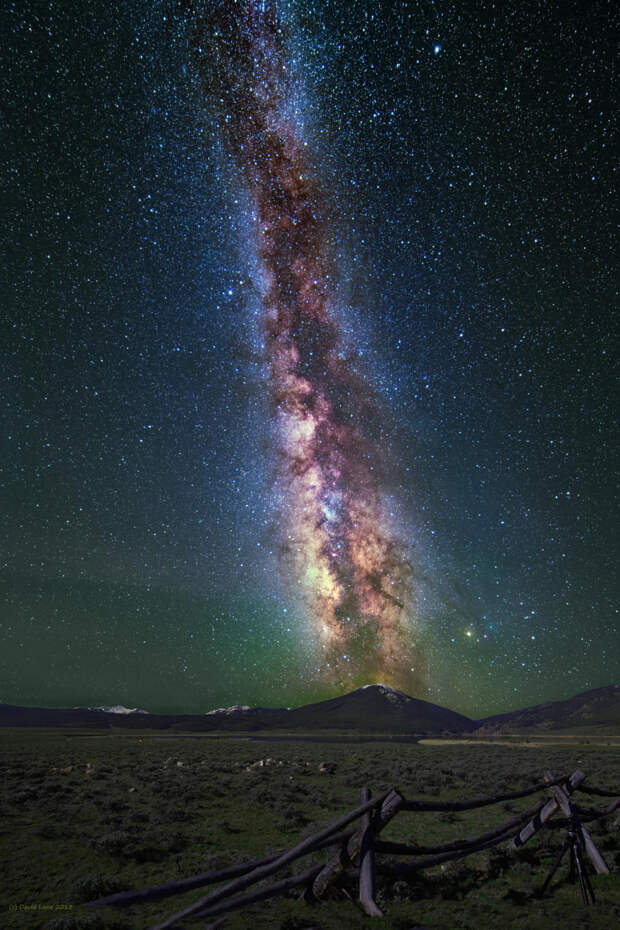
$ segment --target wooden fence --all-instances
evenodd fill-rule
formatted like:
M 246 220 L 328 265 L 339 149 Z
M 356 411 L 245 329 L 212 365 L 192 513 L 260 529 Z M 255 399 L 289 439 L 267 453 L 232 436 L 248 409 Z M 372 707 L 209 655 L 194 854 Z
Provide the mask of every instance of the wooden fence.
M 361 788 L 358 806 L 290 849 L 259 859 L 138 890 L 114 894 L 88 903 L 88 907 L 114 906 L 119 907 L 166 898 L 200 887 L 217 884 L 221 886 L 149 929 L 166 930 L 187 919 L 216 917 L 300 887 L 307 901 L 320 901 L 344 874 L 357 880 L 360 905 L 368 916 L 383 916 L 375 900 L 375 874 L 407 876 L 452 860 L 460 859 L 508 841 L 511 849 L 516 850 L 525 843 L 559 810 L 564 814 L 571 842 L 564 845 L 575 858 L 585 904 L 595 899 L 587 878 L 583 879 L 579 849 L 584 850 L 597 874 L 607 874 L 609 870 L 583 823 L 606 818 L 620 806 L 619 793 L 584 785 L 585 774 L 577 770 L 569 777 L 555 778 L 548 772 L 543 782 L 518 791 L 465 801 L 406 800 L 395 787 L 372 798 L 369 788 Z M 403 812 L 451 812 L 464 811 L 519 799 L 550 789 L 551 795 L 491 830 L 477 836 L 433 846 L 393 842 L 380 839 L 381 832 L 396 815 Z M 247 890 L 271 878 L 304 856 L 326 848 L 336 850 L 327 861 L 251 890 Z M 606 809 L 584 809 L 570 799 L 576 790 L 593 796 L 615 798 Z M 209 925 L 213 929 L 224 921 L 219 919 Z M 394 857 L 405 857 L 405 862 L 394 861 Z M 560 863 L 560 855 L 549 878 Z M 357 828 L 350 826 L 359 820 Z

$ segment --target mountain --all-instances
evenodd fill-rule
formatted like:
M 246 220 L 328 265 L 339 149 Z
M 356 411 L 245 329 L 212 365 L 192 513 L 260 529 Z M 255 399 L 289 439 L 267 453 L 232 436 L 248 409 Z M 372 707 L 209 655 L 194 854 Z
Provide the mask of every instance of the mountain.
M 545 703 L 512 712 L 490 716 L 477 721 L 478 729 L 488 732 L 503 732 L 534 728 L 545 730 L 603 725 L 612 726 L 620 726 L 620 684 L 616 684 L 583 692 L 569 699 Z
M 207 716 L 213 716 L 229 718 L 236 717 L 240 719 L 251 717 L 262 714 L 284 713 L 288 708 L 273 709 L 260 707 L 254 707 L 247 705 L 233 705 L 225 708 L 218 708 L 211 710 L 206 713 Z
M 330 730 L 411 734 L 464 733 L 475 731 L 477 735 L 536 728 L 547 729 L 603 725 L 620 726 L 620 684 L 585 692 L 567 700 L 547 703 L 508 713 L 490 716 L 476 721 L 446 708 L 407 695 L 387 685 L 377 684 L 362 687 L 339 697 L 291 709 L 285 708 L 273 709 L 240 705 L 212 710 L 204 714 L 152 714 L 136 709 L 131 710 L 118 705 L 106 708 L 80 708 L 58 709 L 0 705 L 0 727 L 66 727 L 130 729 L 156 729 L 177 732 L 253 732 L 281 730 L 318 731 Z
M 225 732 L 271 730 L 323 730 L 327 729 L 408 733 L 467 732 L 476 725 L 467 717 L 442 707 L 409 696 L 387 685 L 365 686 L 343 696 L 291 709 L 254 708 L 243 705 L 215 709 L 202 715 L 169 715 L 132 711 L 120 707 L 98 709 L 88 708 L 58 709 L 21 707 L 0 704 L 0 726 L 63 727 L 108 727 L 134 729 L 160 729 L 180 731 L 221 731 Z
M 282 723 L 287 727 L 305 729 L 354 729 L 370 731 L 409 732 L 462 732 L 471 730 L 475 723 L 463 715 L 431 703 L 411 697 L 387 685 L 377 684 L 362 687 L 342 696 L 286 711 Z
M 148 714 L 148 711 L 137 708 L 128 708 L 122 705 L 113 705 L 109 706 L 105 706 L 83 707 L 76 707 L 75 710 L 90 711 L 94 711 L 119 714 Z
M 137 708 L 128 708 L 122 705 L 115 705 L 111 706 L 101 706 L 94 709 L 108 713 L 121 714 L 125 715 L 130 714 L 148 714 L 148 711 Z

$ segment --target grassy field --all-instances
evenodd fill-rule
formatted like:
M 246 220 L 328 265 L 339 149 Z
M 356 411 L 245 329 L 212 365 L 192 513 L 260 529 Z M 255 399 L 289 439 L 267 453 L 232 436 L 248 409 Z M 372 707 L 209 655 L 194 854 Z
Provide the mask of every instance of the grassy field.
M 152 733 L 12 729 L 0 731 L 2 774 L 3 929 L 12 930 L 142 930 L 206 893 L 206 889 L 122 911 L 91 912 L 81 902 L 116 891 L 151 885 L 285 849 L 357 805 L 359 788 L 367 784 L 375 794 L 396 785 L 406 798 L 455 800 L 514 790 L 540 781 L 547 768 L 558 776 L 581 768 L 592 785 L 620 790 L 620 743 L 610 735 L 563 735 L 561 740 L 519 737 L 496 742 L 434 741 L 422 744 L 357 740 L 320 742 L 254 740 L 214 736 L 168 737 Z M 296 894 L 255 905 L 226 919 L 224 930 L 351 930 L 371 926 L 381 930 L 407 930 L 420 926 L 435 930 L 555 930 L 605 930 L 620 925 L 620 831 L 614 816 L 592 825 L 591 833 L 613 874 L 593 877 L 597 905 L 584 908 L 578 885 L 570 885 L 566 860 L 560 868 L 552 895 L 540 900 L 531 896 L 542 883 L 564 839 L 564 830 L 544 829 L 517 854 L 508 855 L 505 845 L 421 874 L 410 882 L 379 879 L 378 900 L 388 916 L 368 919 L 342 888 L 333 898 L 313 907 L 299 901 Z M 462 813 L 401 813 L 384 832 L 384 838 L 431 844 L 477 835 L 533 805 L 535 797 Z M 295 870 L 326 859 L 325 851 L 295 864 Z M 577 795 L 582 805 L 604 807 L 609 801 Z M 204 919 L 183 925 L 193 930 L 210 924 Z

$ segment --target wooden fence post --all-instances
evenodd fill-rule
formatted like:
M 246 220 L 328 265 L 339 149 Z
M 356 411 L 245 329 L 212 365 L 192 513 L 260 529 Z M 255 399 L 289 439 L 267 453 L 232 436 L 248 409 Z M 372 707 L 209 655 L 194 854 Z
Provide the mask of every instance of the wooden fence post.
M 583 837 L 585 848 L 598 874 L 609 874 L 609 870 L 603 858 L 599 852 L 587 830 L 579 820 L 578 823 L 578 831 Z M 576 816 L 568 796 L 561 787 L 556 785 L 553 789 L 557 802 L 566 817 L 570 820 Z M 551 780 L 553 777 L 550 772 L 547 774 Z
M 557 799 L 555 798 L 548 801 L 541 811 L 528 823 L 510 843 L 510 848 L 514 850 L 518 848 L 530 839 L 533 834 L 541 827 L 543 823 L 553 815 L 559 806 Z M 567 788 L 569 793 L 586 778 L 585 774 L 578 770 L 571 775 L 567 784 Z
M 362 830 L 357 830 L 344 848 L 326 864 L 314 881 L 312 887 L 312 895 L 319 900 L 325 893 L 327 889 L 340 874 L 345 870 L 347 857 L 351 862 L 360 854 Z M 398 813 L 404 800 L 397 790 L 393 789 L 385 799 L 375 815 L 374 831 L 375 835 Z
M 368 812 L 361 817 L 360 866 L 359 889 L 359 901 L 365 913 L 369 916 L 384 916 L 375 899 L 376 891 L 375 859 L 374 842 L 374 816 Z M 367 802 L 371 796 L 369 787 L 365 787 L 360 790 L 359 797 L 360 804 Z

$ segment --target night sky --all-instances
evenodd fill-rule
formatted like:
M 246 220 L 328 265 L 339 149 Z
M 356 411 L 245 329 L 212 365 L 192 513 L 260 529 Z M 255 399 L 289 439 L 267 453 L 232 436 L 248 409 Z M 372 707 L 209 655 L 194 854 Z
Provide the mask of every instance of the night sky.
M 8 3 L 2 19 L 1 269 L 2 511 L 0 702 L 52 706 L 122 704 L 154 711 L 199 712 L 235 703 L 286 706 L 322 699 L 377 681 L 477 718 L 620 681 L 618 511 L 616 194 L 617 124 L 614 109 L 615 22 L 612 2 L 291 0 L 206 0 L 202 3 L 21 0 Z

